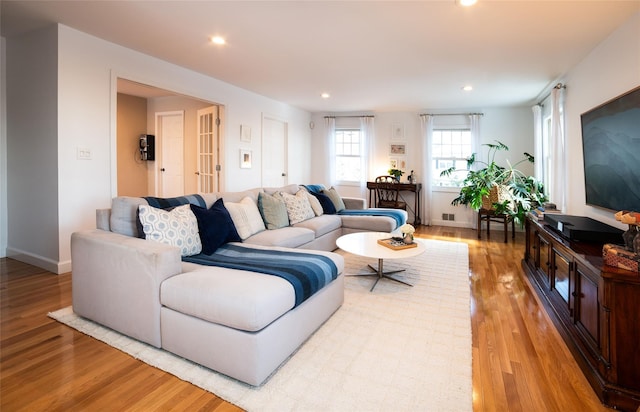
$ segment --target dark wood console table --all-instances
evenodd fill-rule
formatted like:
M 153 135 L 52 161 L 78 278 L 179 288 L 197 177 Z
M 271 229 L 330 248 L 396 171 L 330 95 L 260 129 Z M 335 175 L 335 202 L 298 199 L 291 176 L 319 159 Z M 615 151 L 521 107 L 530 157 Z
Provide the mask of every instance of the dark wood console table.
M 420 206 L 421 201 L 420 196 L 422 185 L 421 183 L 398 183 L 400 192 L 411 192 L 415 193 L 414 206 L 413 210 L 411 210 L 414 214 L 414 225 L 416 226 L 421 224 Z M 367 182 L 367 188 L 369 191 L 369 203 L 370 207 L 377 204 L 376 187 L 376 182 Z M 410 208 L 408 204 L 406 205 Z
M 627 411 L 636 411 L 640 403 L 640 274 L 604 265 L 602 255 L 602 243 L 580 242 L 570 241 L 562 237 L 544 222 L 529 218 L 525 221 L 526 233 L 525 253 L 522 266 L 554 323 L 595 392 L 605 405 Z

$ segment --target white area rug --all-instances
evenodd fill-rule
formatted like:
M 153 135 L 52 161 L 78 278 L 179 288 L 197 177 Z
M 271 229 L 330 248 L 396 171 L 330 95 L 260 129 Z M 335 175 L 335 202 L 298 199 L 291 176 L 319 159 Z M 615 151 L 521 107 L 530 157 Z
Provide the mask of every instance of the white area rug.
M 426 239 L 427 251 L 420 256 L 402 261 L 385 260 L 385 269 L 407 268 L 406 272 L 395 275 L 414 284 L 413 288 L 383 278 L 372 292 L 368 292 L 375 278 L 350 276 L 346 278 L 345 303 L 262 387 L 254 388 L 168 353 L 134 340 L 75 315 L 70 307 L 48 314 L 53 318 L 129 354 L 134 357 L 209 391 L 230 402 L 251 411 L 472 411 L 472 368 L 470 312 L 470 292 L 468 272 L 468 248 L 466 244 Z M 377 265 L 377 261 L 340 252 L 345 256 L 347 275 L 364 271 L 367 264 Z

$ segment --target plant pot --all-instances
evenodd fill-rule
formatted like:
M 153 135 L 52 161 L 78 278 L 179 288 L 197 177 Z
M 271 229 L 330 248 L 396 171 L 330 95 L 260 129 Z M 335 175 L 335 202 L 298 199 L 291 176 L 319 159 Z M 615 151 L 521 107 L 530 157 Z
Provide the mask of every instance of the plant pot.
M 504 186 L 494 185 L 490 190 L 490 194 L 487 196 L 483 196 L 482 201 L 482 209 L 489 210 L 494 210 L 493 203 L 501 203 L 508 199 L 508 188 Z

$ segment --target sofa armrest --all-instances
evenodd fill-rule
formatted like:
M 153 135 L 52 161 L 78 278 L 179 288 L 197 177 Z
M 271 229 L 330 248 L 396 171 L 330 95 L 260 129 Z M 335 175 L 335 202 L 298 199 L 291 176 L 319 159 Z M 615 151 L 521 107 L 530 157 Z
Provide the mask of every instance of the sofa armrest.
M 134 338 L 159 347 L 161 343 L 160 326 L 160 285 L 166 279 L 182 272 L 182 262 L 179 248 L 159 243 L 96 229 L 72 233 L 71 239 L 72 271 L 72 296 L 74 313 L 97 322 Z
M 366 208 L 366 200 L 362 198 L 346 197 L 342 197 L 346 209 L 354 209 L 361 210 Z

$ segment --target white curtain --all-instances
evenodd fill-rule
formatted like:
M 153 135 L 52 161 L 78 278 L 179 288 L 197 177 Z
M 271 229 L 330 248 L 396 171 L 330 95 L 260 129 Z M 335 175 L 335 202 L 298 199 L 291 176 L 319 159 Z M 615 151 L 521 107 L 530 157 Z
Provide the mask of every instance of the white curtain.
M 335 141 L 335 117 L 325 117 L 325 125 L 326 141 L 329 148 L 329 165 L 328 169 L 329 173 L 328 180 L 330 186 L 335 186 L 336 180 L 336 164 Z
M 539 104 L 532 107 L 533 114 L 534 128 L 534 156 L 535 160 L 534 167 L 534 177 L 539 180 L 543 182 L 543 141 L 542 128 L 543 124 L 542 113 L 542 108 Z
M 549 200 L 556 204 L 557 208 L 563 212 L 566 212 L 566 199 L 565 195 L 567 190 L 566 179 L 567 172 L 566 165 L 567 161 L 566 156 L 566 143 L 564 133 L 564 87 L 556 86 L 551 93 L 551 101 L 552 105 L 551 110 L 550 150 L 549 154 L 550 158 L 549 183 L 550 181 Z
M 371 116 L 360 117 L 360 126 L 362 138 L 362 143 L 360 146 L 361 169 L 360 186 L 360 190 L 362 198 L 367 198 L 366 193 L 367 189 L 366 185 L 369 178 L 371 168 L 370 166 L 373 161 L 374 157 L 373 153 L 375 138 L 374 118 Z
M 431 212 L 432 190 L 432 150 L 431 145 L 432 141 L 434 117 L 431 115 L 421 115 L 422 143 L 422 147 L 423 161 L 421 165 L 419 179 L 422 183 L 421 202 L 421 208 L 420 213 L 423 225 L 431 225 Z
M 476 158 L 481 155 L 481 139 L 480 124 L 481 114 L 469 114 L 470 124 L 470 129 L 472 144 L 472 153 L 477 153 Z M 472 223 L 473 229 L 478 229 L 477 224 L 477 219 L 472 219 Z M 477 162 L 475 167 L 479 167 Z
M 481 150 L 482 146 L 481 145 L 480 126 L 480 122 L 481 114 L 469 114 L 470 124 L 470 129 L 472 144 L 472 149 L 471 147 L 472 152 L 477 154 L 476 158 L 481 155 Z

